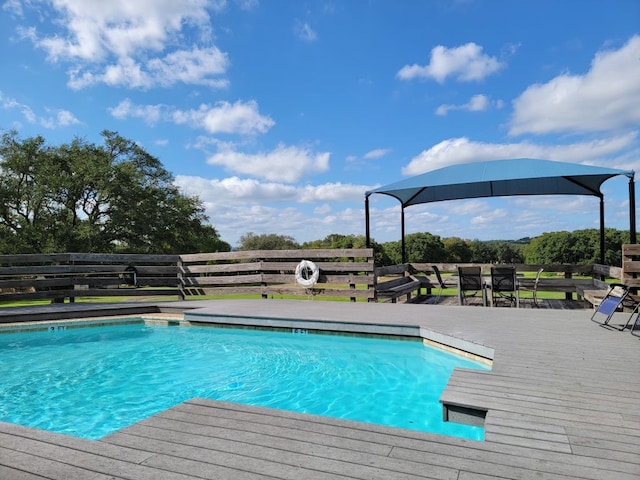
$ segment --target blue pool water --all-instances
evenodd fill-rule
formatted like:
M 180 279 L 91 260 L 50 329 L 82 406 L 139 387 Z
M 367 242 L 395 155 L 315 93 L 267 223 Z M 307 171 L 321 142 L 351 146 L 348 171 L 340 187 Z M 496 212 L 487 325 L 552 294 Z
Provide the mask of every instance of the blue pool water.
M 443 422 L 439 397 L 454 367 L 488 369 L 482 365 L 416 342 L 328 335 L 299 335 L 281 332 L 200 327 L 168 327 L 132 324 L 117 326 L 71 329 L 65 331 L 0 334 L 0 420 L 81 437 L 97 439 L 191 398 L 198 397 L 290 410 L 476 439 L 483 439 L 483 428 Z

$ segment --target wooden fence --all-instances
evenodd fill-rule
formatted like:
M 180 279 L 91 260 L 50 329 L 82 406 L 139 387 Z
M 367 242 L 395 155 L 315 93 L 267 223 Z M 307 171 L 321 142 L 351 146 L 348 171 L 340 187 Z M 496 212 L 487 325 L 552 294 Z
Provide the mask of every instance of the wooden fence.
M 77 297 L 109 296 L 172 295 L 181 295 L 181 286 L 179 281 L 177 265 L 180 256 L 173 255 L 108 254 L 65 253 L 53 254 L 0 255 L 0 301 L 6 301 L 32 299 L 51 299 L 55 302 L 62 302 L 66 297 L 73 301 Z
M 430 263 L 416 263 L 374 268 L 373 249 L 320 249 L 316 250 L 280 250 L 246 251 L 176 255 L 109 254 L 72 253 L 52 254 L 0 255 L 0 302 L 30 299 L 50 299 L 55 302 L 72 301 L 77 297 L 140 296 L 165 296 L 192 297 L 240 294 L 269 298 L 287 295 L 312 295 L 348 298 L 352 301 L 373 301 L 418 296 L 423 289 L 427 292 L 439 287 Z M 538 287 L 539 291 L 564 292 L 567 299 L 578 297 L 596 303 L 606 292 L 606 278 L 615 279 L 637 290 L 640 286 L 640 245 L 623 245 L 623 267 L 600 265 L 513 265 L 518 272 L 536 272 L 541 266 L 546 272 Z M 311 288 L 305 288 L 295 282 L 295 269 L 301 260 L 311 260 L 320 268 L 318 283 Z M 458 264 L 435 264 L 444 274 L 457 272 Z M 455 278 L 445 276 L 445 282 L 452 288 L 457 287 Z M 483 270 L 488 276 L 492 264 L 481 264 Z M 382 286 L 387 290 L 380 296 Z M 532 277 L 523 280 L 533 282 Z
M 370 301 L 375 300 L 373 249 L 319 249 L 317 250 L 272 250 L 228 252 L 181 255 L 180 273 L 183 287 L 187 295 L 257 294 L 264 298 L 283 295 L 317 295 L 335 297 L 348 297 L 352 301 L 359 299 Z M 295 270 L 301 260 L 309 260 L 315 263 L 320 272 L 318 283 L 312 288 L 307 289 L 297 284 L 295 278 Z
M 638 276 L 640 273 L 640 244 L 629 244 L 627 245 L 623 245 L 622 252 L 622 274 L 621 278 L 623 283 L 631 287 L 633 293 L 637 293 L 638 289 L 640 289 L 640 279 Z
M 627 283 L 631 271 L 640 271 L 640 262 L 632 262 L 630 253 L 625 265 L 628 275 L 623 273 L 623 268 L 597 264 L 585 265 L 559 264 L 532 265 L 528 264 L 503 264 L 499 266 L 514 267 L 518 273 L 536 272 L 543 267 L 545 274 L 538 283 L 538 291 L 555 292 L 564 293 L 567 300 L 582 298 L 595 305 L 606 294 L 608 286 L 604 279 L 608 278 Z M 480 266 L 484 275 L 489 276 L 493 264 L 474 264 L 409 263 L 376 268 L 375 272 L 378 298 L 394 302 L 402 296 L 406 302 L 419 298 L 423 289 L 428 293 L 433 289 L 440 288 L 433 270 L 434 265 L 444 274 L 457 273 L 458 266 Z M 457 278 L 444 275 L 443 280 L 448 288 L 457 288 Z M 640 256 L 640 245 L 626 245 L 623 251 L 632 252 Z M 520 284 L 529 288 L 533 287 L 534 277 L 520 278 Z M 635 284 L 640 286 L 640 279 L 634 279 Z
M 78 297 L 131 296 L 177 296 L 183 299 L 188 296 L 242 294 L 254 294 L 266 298 L 278 295 L 319 295 L 371 301 L 375 298 L 372 249 L 327 249 L 314 250 L 247 251 L 180 255 L 98 254 L 69 253 L 55 254 L 0 255 L 0 302 L 30 299 L 50 299 L 55 302 L 63 302 L 66 297 L 72 302 Z M 314 261 L 320 270 L 318 283 L 309 289 L 297 285 L 295 278 L 296 265 L 303 259 Z

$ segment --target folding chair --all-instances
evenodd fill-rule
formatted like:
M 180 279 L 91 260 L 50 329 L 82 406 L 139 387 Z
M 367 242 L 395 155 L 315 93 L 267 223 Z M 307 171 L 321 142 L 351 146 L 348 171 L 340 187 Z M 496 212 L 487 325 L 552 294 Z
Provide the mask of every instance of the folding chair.
M 442 294 L 443 289 L 447 288 L 446 287 L 438 267 L 432 264 L 431 268 L 435 275 L 439 285 L 439 290 L 437 295 L 435 296 L 434 303 L 438 303 L 439 300 Z
M 623 331 L 631 324 L 631 328 L 630 331 L 633 335 L 637 335 L 633 332 L 638 328 L 640 329 L 640 298 L 628 292 L 628 294 L 625 300 L 625 306 L 632 308 L 632 311 L 625 325 L 618 330 Z M 633 316 L 636 316 L 635 320 L 631 323 Z
M 458 292 L 459 304 L 462 305 L 467 304 L 466 299 L 474 296 L 480 293 L 482 297 L 483 306 L 487 305 L 486 291 L 482 277 L 481 266 L 469 266 L 467 267 L 458 267 Z M 468 294 L 467 292 L 472 292 Z
M 609 326 L 609 323 L 615 312 L 622 306 L 624 301 L 629 294 L 629 289 L 625 284 L 614 283 L 610 285 L 606 295 L 596 309 L 592 315 L 591 320 L 597 323 L 599 323 L 605 326 Z M 596 318 L 597 314 L 605 315 L 605 318 L 603 322 L 599 322 Z
M 514 267 L 491 267 L 491 283 L 490 287 L 492 292 L 491 305 L 496 306 L 496 300 L 502 298 L 519 308 L 519 287 L 516 280 L 516 271 Z
M 537 296 L 537 291 L 540 280 L 541 275 L 545 268 L 539 268 L 536 275 L 533 285 L 529 286 L 530 285 L 523 285 L 522 282 L 519 286 L 519 291 L 531 291 L 533 300 L 534 307 L 538 307 Z

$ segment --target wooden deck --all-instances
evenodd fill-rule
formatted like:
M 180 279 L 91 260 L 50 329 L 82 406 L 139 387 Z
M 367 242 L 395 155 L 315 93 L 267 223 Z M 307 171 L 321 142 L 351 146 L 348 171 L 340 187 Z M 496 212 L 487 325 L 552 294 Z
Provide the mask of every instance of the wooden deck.
M 171 302 L 172 310 L 184 306 L 187 320 L 367 332 L 400 332 L 404 335 L 422 335 L 459 345 L 480 354 L 491 351 L 494 361 L 491 372 L 456 370 L 442 396 L 444 402 L 487 411 L 485 442 L 479 442 L 360 423 L 195 398 L 96 442 L 0 422 L 0 478 L 8 480 L 33 479 L 87 480 L 110 479 L 248 479 L 267 478 L 290 479 L 397 479 L 420 478 L 469 480 L 506 479 L 567 479 L 620 480 L 640 478 L 640 412 L 637 406 L 640 395 L 640 339 L 627 332 L 611 331 L 589 321 L 589 310 L 518 309 L 404 304 L 377 304 L 300 301 L 222 301 L 206 302 Z M 621 313 L 613 323 L 627 321 Z

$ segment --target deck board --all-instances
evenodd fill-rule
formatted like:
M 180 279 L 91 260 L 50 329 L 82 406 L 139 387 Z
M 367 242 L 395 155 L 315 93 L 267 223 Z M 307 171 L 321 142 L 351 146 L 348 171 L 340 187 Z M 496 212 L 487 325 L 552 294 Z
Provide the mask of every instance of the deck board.
M 640 394 L 640 373 L 634 367 L 640 360 L 640 338 L 589 322 L 590 310 L 521 309 L 392 304 L 342 304 L 330 302 L 257 301 L 171 302 L 171 309 L 187 308 L 186 318 L 201 321 L 285 325 L 334 329 L 348 321 L 351 329 L 402 328 L 403 334 L 424 331 L 478 346 L 478 351 L 495 350 L 492 371 L 455 370 L 443 395 L 443 401 L 487 410 L 485 441 L 481 442 L 343 420 L 195 398 L 97 441 L 85 440 L 0 422 L 0 478 L 10 480 L 48 479 L 52 480 L 153 479 L 185 480 L 198 478 L 247 479 L 394 479 L 425 478 L 438 480 L 537 479 L 555 480 L 576 478 L 629 480 L 640 478 L 640 415 L 637 410 L 637 399 Z M 627 316 L 615 314 L 613 324 L 625 323 Z M 258 313 L 262 319 L 248 320 L 242 317 Z M 30 309 L 29 319 L 38 314 Z

